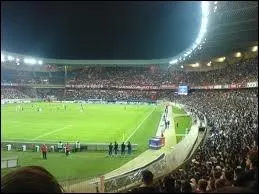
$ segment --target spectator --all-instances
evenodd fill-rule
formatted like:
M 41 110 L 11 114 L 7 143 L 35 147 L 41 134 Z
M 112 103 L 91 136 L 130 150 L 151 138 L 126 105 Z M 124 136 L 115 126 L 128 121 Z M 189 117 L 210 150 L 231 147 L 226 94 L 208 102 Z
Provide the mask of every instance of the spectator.
M 207 188 L 207 184 L 208 185 L 206 180 L 204 179 L 200 179 L 198 182 L 198 190 L 196 190 L 196 192 L 201 193 L 205 193 Z
M 142 174 L 142 181 L 144 185 L 142 187 L 136 188 L 131 191 L 134 193 L 158 193 L 159 191 L 153 184 L 153 174 L 152 172 L 148 170 L 143 170 L 141 174 Z
M 36 166 L 26 166 L 13 171 L 2 177 L 1 184 L 1 192 L 4 193 L 61 193 L 63 192 L 63 188 L 61 187 L 57 181 L 47 170 L 42 167 Z

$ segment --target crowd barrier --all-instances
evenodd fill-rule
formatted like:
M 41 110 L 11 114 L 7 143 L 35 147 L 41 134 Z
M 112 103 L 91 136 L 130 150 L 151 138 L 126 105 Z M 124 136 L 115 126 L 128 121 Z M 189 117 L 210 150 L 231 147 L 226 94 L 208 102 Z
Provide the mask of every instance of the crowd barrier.
M 44 143 L 45 143 L 49 149 L 47 150 L 57 152 L 58 150 L 57 144 L 58 142 L 53 143 L 49 142 L 33 142 L 19 141 L 21 142 L 14 141 L 2 140 L 1 143 L 1 149 L 7 151 L 8 149 L 8 145 L 11 145 L 11 149 L 14 150 L 22 151 L 22 148 L 25 144 L 27 152 L 28 151 L 36 151 L 36 146 L 42 147 L 40 146 Z M 83 151 L 108 151 L 109 144 L 107 143 L 80 143 L 80 150 Z M 72 142 L 68 142 L 70 146 L 72 151 L 75 151 L 75 142 L 71 143 Z M 138 145 L 136 144 L 131 144 L 133 152 L 134 150 L 135 152 L 138 148 Z M 121 147 L 119 144 L 118 150 L 120 151 Z M 54 149 L 54 150 L 51 149 L 52 145 Z M 126 150 L 127 152 L 127 147 Z

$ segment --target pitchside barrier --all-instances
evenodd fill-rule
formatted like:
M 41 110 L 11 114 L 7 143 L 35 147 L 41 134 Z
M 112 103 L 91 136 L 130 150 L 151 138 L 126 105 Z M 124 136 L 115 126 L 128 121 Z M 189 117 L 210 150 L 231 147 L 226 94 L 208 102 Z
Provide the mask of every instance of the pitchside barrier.
M 1 169 L 16 167 L 18 166 L 18 157 L 4 157 L 2 158 L 1 156 Z
M 2 139 L 1 144 L 1 149 L 3 150 L 10 151 L 10 146 L 8 145 L 11 145 L 11 150 L 22 151 L 24 144 L 26 147 L 26 151 L 37 151 L 37 145 L 40 148 L 43 143 L 45 143 L 47 146 L 49 151 L 52 152 L 50 151 L 58 152 L 57 141 L 56 145 L 55 143 L 40 142 L 27 142 L 7 141 L 3 141 Z M 108 151 L 109 144 L 107 143 L 80 143 L 80 151 L 84 152 L 85 151 Z M 68 142 L 70 146 L 72 152 L 74 152 L 76 147 L 75 148 L 75 143 Z M 136 144 L 131 144 L 133 152 L 134 151 L 136 151 L 138 147 L 138 145 Z M 118 149 L 120 152 L 121 147 L 119 143 L 119 147 Z M 127 147 L 126 150 L 127 152 Z

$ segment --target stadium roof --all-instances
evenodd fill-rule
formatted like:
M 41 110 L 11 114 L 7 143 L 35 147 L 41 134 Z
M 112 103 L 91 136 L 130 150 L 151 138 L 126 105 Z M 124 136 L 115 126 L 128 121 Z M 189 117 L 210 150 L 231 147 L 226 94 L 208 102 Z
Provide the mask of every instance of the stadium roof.
M 184 60 L 175 64 L 191 63 L 203 60 L 209 60 L 218 57 L 227 55 L 234 52 L 242 51 L 251 47 L 258 45 L 258 1 L 211 1 L 209 4 L 209 10 L 208 23 L 204 37 L 205 37 L 205 41 L 199 46 L 187 57 L 182 57 L 186 60 Z M 145 60 L 70 60 L 46 59 L 36 59 L 44 62 L 44 64 L 69 65 L 119 65 L 123 66 L 128 65 L 136 65 L 167 64 L 172 61 L 177 57 L 184 55 L 185 51 L 172 58 L 163 59 Z M 13 53 L 9 53 L 1 52 L 1 56 L 3 54 L 6 56 L 11 55 L 17 57 L 26 58 L 26 56 Z
M 251 47 L 258 45 L 258 1 L 219 1 L 212 7 L 210 7 L 212 14 L 209 18 L 208 26 L 206 36 L 206 42 L 201 49 L 195 53 L 187 60 L 183 62 L 185 63 L 214 58 L 227 55 L 234 52 L 244 51 Z M 215 7 L 216 9 L 214 14 Z

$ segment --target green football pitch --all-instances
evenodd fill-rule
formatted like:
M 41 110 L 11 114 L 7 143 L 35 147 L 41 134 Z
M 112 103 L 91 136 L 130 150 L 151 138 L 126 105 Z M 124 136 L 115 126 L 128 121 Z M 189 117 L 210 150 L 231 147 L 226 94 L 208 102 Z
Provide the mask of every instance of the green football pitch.
M 16 141 L 20 142 L 24 141 L 49 142 L 53 142 L 57 143 L 58 141 L 75 143 L 77 141 L 91 143 L 107 143 L 116 141 L 120 142 L 128 140 L 140 145 L 147 145 L 147 139 L 155 134 L 162 111 L 162 107 L 158 107 L 154 105 L 132 105 L 98 104 L 88 104 L 83 105 L 83 111 L 80 104 L 66 104 L 66 110 L 63 108 L 64 104 L 56 103 L 39 103 L 34 105 L 34 109 L 31 104 L 15 105 L 17 104 L 7 104 L 2 107 L 2 139 Z M 37 111 L 36 107 L 40 107 L 43 111 Z M 23 107 L 23 111 L 19 110 L 19 106 Z
M 20 166 L 35 165 L 43 166 L 62 182 L 69 179 L 76 179 L 79 181 L 103 175 L 121 166 L 136 157 L 148 148 L 148 139 L 156 134 L 158 126 L 163 110 L 163 106 L 149 105 L 129 105 L 103 104 L 89 104 L 83 105 L 83 110 L 82 112 L 80 104 L 66 104 L 66 110 L 64 110 L 63 104 L 57 103 L 36 103 L 33 107 L 39 107 L 43 110 L 39 112 L 32 108 L 32 104 L 22 104 L 23 111 L 15 109 L 20 105 L 14 104 L 6 104 L 1 106 L 2 116 L 1 121 L 1 128 L 2 140 L 7 140 L 21 142 L 31 141 L 40 142 L 52 142 L 56 144 L 59 141 L 75 143 L 75 141 L 94 143 L 107 143 L 116 141 L 120 144 L 123 140 L 128 140 L 134 144 L 138 144 L 138 150 L 129 156 L 123 157 L 107 157 L 108 153 L 100 152 L 87 152 L 75 153 L 67 157 L 62 153 L 48 153 L 48 160 L 42 160 L 42 155 L 38 152 L 33 152 L 1 151 L 2 157 L 14 156 L 18 156 Z M 181 117 L 181 124 L 177 133 L 184 133 L 185 126 L 189 125 L 188 117 Z M 184 111 L 173 107 L 173 114 L 184 114 Z M 1 176 L 9 172 L 14 169 L 2 169 Z
M 20 166 L 31 165 L 39 165 L 44 167 L 48 170 L 61 181 L 75 178 L 79 179 L 84 178 L 90 178 L 104 174 L 121 166 L 137 156 L 148 148 L 148 139 L 156 134 L 158 126 L 163 110 L 163 106 L 151 105 L 128 105 L 106 104 L 85 104 L 82 111 L 80 104 L 66 104 L 66 111 L 61 103 L 38 103 L 36 104 L 24 104 L 20 105 L 14 104 L 6 104 L 1 106 L 2 116 L 1 121 L 1 125 L 2 140 L 22 142 L 52 142 L 56 144 L 58 141 L 75 143 L 75 141 L 94 143 L 108 143 L 116 141 L 120 144 L 124 140 L 128 140 L 133 144 L 138 144 L 138 150 L 134 152 L 131 156 L 123 157 L 107 157 L 108 153 L 100 152 L 85 152 L 73 154 L 67 158 L 61 153 L 48 153 L 48 160 L 42 160 L 41 153 L 37 153 L 29 151 L 25 152 L 8 151 L 2 151 L 2 156 L 6 157 L 11 156 L 18 156 Z M 5 169 L 1 171 L 1 175 L 8 173 L 11 169 Z M 43 110 L 38 112 L 35 107 L 39 107 Z M 19 106 L 23 107 L 23 111 L 19 110 Z

